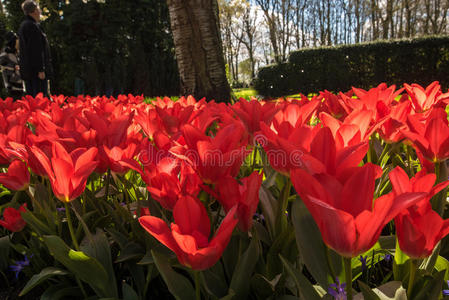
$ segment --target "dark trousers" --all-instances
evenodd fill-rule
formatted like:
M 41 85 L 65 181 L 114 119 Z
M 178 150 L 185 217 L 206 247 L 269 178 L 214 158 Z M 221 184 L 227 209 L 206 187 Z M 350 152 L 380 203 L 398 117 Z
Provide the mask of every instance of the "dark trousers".
M 13 100 L 20 100 L 22 98 L 23 94 L 23 92 L 18 90 L 8 90 L 8 96 L 13 98 Z
M 48 82 L 46 79 L 42 80 L 38 78 L 34 78 L 29 80 L 25 80 L 25 84 L 26 94 L 35 97 L 38 93 L 42 92 L 44 96 L 48 96 Z

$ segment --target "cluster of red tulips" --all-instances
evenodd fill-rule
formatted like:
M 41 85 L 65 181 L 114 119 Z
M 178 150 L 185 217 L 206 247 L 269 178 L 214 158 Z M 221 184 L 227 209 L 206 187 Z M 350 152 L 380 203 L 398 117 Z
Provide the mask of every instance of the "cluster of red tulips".
M 355 88 L 349 92 L 336 94 L 325 91 L 310 98 L 303 96 L 299 99 L 279 99 L 274 101 L 240 100 L 234 104 L 197 101 L 192 97 L 182 97 L 176 101 L 166 98 L 147 103 L 142 96 L 123 95 L 116 98 L 81 96 L 75 97 L 54 96 L 51 100 L 41 96 L 14 101 L 9 98 L 0 102 L 0 163 L 4 168 L 0 176 L 0 183 L 10 191 L 25 191 L 31 200 L 35 195 L 34 183 L 46 183 L 67 213 L 67 222 L 72 222 L 69 203 L 76 201 L 84 202 L 86 190 L 94 192 L 95 186 L 91 181 L 100 179 L 107 202 L 112 193 L 107 184 L 131 172 L 143 182 L 148 196 L 136 197 L 138 208 L 135 212 L 142 227 L 152 236 L 175 253 L 180 264 L 196 271 L 210 269 L 220 260 L 232 236 L 236 231 L 255 236 L 254 223 L 265 226 L 272 236 L 276 234 L 275 224 L 289 221 L 292 202 L 302 201 L 317 224 L 325 245 L 342 256 L 346 262 L 346 296 L 352 300 L 351 259 L 362 255 L 373 247 L 387 224 L 393 220 L 400 250 L 415 263 L 430 256 L 441 239 L 449 233 L 449 219 L 445 220 L 447 176 L 446 161 L 449 157 L 449 126 L 446 109 L 449 102 L 449 93 L 443 93 L 438 83 L 434 82 L 425 88 L 413 83 L 400 89 L 382 84 L 367 91 Z M 26 224 L 19 213 L 35 209 L 36 201 L 24 203 L 14 200 L 4 210 L 0 225 L 12 232 L 22 231 Z M 282 188 L 278 189 L 277 198 L 279 214 L 271 221 L 266 209 L 259 204 L 261 189 L 280 178 L 284 179 Z M 73 248 L 79 249 L 78 236 L 69 223 Z M 414 270 L 409 273 L 408 293 L 410 297 L 415 279 Z M 158 210 L 141 203 L 149 199 L 157 204 Z

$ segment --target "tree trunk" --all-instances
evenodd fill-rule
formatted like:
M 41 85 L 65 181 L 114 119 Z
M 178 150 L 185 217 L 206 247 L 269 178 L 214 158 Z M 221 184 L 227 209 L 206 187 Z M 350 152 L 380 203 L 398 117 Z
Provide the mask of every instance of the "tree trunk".
M 355 41 L 356 43 L 360 43 L 361 39 L 360 34 L 361 36 L 360 11 L 360 2 L 361 1 L 357 0 L 355 2 L 355 8 L 356 26 L 356 39 Z
M 204 97 L 209 100 L 224 101 L 230 101 L 230 88 L 226 78 L 225 66 L 221 40 L 219 32 L 218 13 L 216 0 L 167 0 L 168 5 L 178 67 L 180 75 L 182 94 L 187 95 L 191 94 L 198 99 Z
M 406 19 L 406 26 L 405 33 L 406 37 L 411 37 L 411 25 L 412 19 L 410 5 L 409 0 L 405 0 Z

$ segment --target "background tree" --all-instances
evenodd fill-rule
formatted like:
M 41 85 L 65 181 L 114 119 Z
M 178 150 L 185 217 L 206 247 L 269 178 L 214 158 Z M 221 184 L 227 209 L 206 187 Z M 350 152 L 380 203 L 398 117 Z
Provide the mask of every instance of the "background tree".
M 410 38 L 431 35 L 449 34 L 448 21 L 449 0 L 337 0 L 333 1 L 325 0 L 248 0 L 252 10 L 263 16 L 263 23 L 258 23 L 254 34 L 257 38 L 253 52 L 255 57 L 260 57 L 261 64 L 279 63 L 285 61 L 290 51 L 305 47 L 327 46 L 365 42 L 381 39 Z M 228 15 L 227 22 L 222 24 L 222 30 L 226 32 L 229 23 L 233 28 L 234 37 L 240 37 L 245 30 L 244 21 L 249 20 L 256 23 L 254 16 L 242 18 L 242 14 Z M 234 49 L 233 65 L 249 58 L 248 48 Z M 238 1 L 221 0 L 219 5 L 224 6 Z M 236 29 L 234 24 L 240 24 Z
M 219 16 L 221 33 L 225 62 L 229 68 L 231 77 L 229 81 L 231 85 L 235 86 L 239 85 L 239 59 L 243 35 L 244 34 L 240 23 L 242 19 L 242 15 L 245 8 L 245 0 L 235 0 L 231 1 L 225 0 L 218 0 L 219 8 Z
M 218 11 L 218 5 L 216 0 L 205 0 L 201 1 L 193 0 L 167 0 L 170 16 L 171 25 L 181 83 L 181 93 L 186 95 L 191 94 L 198 98 L 206 97 L 208 100 L 214 99 L 218 101 L 230 101 L 230 88 L 226 77 L 225 66 L 219 28 Z

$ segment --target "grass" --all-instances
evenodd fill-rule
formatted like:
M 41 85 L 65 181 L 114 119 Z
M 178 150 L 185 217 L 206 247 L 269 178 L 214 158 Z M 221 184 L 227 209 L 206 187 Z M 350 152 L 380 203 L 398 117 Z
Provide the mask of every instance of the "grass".
M 258 94 L 256 90 L 252 88 L 238 88 L 236 89 L 232 89 L 233 94 L 236 100 L 237 99 L 243 98 L 250 101 L 251 97 L 256 97 L 262 99 Z M 145 97 L 145 102 L 149 103 L 156 100 L 156 97 Z M 294 94 L 296 95 L 290 95 L 284 97 L 301 99 L 299 94 Z M 171 96 L 170 98 L 174 101 L 178 100 L 180 96 Z
M 233 92 L 235 96 L 235 98 L 240 99 L 238 98 L 243 98 L 248 100 L 252 97 L 256 97 L 258 95 L 256 90 L 251 88 L 241 88 L 237 89 L 233 89 Z
M 245 100 L 250 100 L 251 97 L 256 97 L 261 98 L 258 94 L 256 90 L 252 88 L 241 88 L 239 89 L 233 89 L 233 92 L 235 96 L 237 99 L 242 98 L 247 99 Z M 292 95 L 288 95 L 284 97 L 300 99 L 301 98 L 300 94 L 296 94 Z M 310 99 L 313 95 L 309 95 Z

